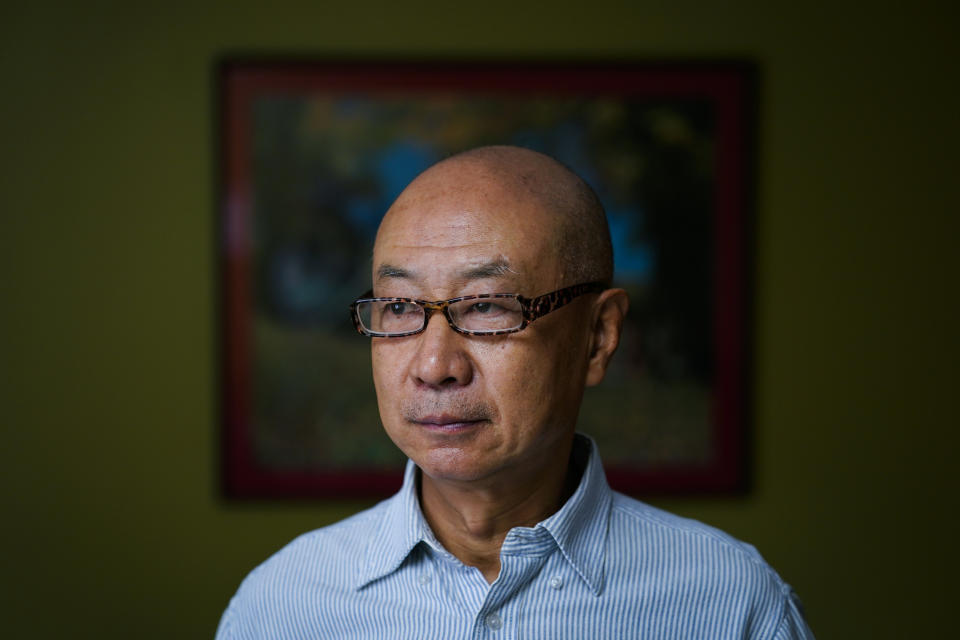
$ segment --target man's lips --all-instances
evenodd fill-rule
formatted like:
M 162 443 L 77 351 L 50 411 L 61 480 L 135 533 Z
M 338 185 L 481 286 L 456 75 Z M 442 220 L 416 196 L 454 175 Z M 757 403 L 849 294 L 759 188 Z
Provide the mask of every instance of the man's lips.
M 461 416 L 446 414 L 436 415 L 420 416 L 408 419 L 413 423 L 430 429 L 434 429 L 444 431 L 453 431 L 467 429 L 487 421 L 483 418 L 470 416 Z

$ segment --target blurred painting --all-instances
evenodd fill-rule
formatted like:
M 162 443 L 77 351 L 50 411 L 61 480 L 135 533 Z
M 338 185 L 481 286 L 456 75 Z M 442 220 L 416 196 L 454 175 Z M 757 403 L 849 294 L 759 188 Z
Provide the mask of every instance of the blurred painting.
M 400 485 L 404 457 L 382 430 L 371 376 L 370 339 L 355 333 L 346 308 L 371 285 L 371 249 L 381 217 L 401 190 L 426 167 L 456 152 L 486 144 L 514 144 L 552 155 L 583 177 L 597 192 L 608 214 L 615 255 L 615 285 L 627 289 L 632 302 L 622 342 L 604 383 L 586 392 L 578 429 L 595 437 L 615 488 L 631 493 L 739 491 L 746 482 L 749 197 L 748 183 L 753 74 L 750 65 L 737 63 L 572 64 L 311 62 L 229 60 L 218 67 L 220 192 L 222 468 L 225 494 L 234 497 L 384 496 Z

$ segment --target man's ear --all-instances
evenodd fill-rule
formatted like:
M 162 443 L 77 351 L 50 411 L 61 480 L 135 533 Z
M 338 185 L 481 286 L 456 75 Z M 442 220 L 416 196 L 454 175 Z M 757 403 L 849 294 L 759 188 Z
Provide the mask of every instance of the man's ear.
M 619 343 L 624 320 L 629 306 L 629 299 L 627 293 L 622 289 L 607 289 L 601 293 L 596 303 L 593 319 L 590 354 L 587 366 L 586 386 L 595 386 L 603 380 L 609 363 Z

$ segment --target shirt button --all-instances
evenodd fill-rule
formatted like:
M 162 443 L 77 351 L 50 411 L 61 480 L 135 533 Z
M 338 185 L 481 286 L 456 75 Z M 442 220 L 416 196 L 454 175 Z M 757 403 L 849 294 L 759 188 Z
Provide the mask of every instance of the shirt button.
M 418 576 L 418 582 L 422 585 L 424 585 L 430 582 L 431 578 L 429 574 L 427 573 L 423 573 Z
M 490 613 L 485 619 L 486 624 L 490 629 L 495 631 L 500 629 L 503 625 L 502 620 L 498 614 L 494 613 Z
M 554 589 L 557 590 L 561 589 L 563 585 L 563 580 L 558 576 L 553 576 L 549 582 L 549 586 Z

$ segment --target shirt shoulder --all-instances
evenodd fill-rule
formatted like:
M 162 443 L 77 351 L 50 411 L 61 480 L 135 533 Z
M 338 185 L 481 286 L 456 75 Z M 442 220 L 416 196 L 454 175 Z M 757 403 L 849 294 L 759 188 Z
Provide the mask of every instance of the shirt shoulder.
M 682 517 L 652 506 L 641 501 L 617 492 L 613 492 L 612 517 L 611 528 L 613 532 L 623 528 L 624 533 L 629 532 L 642 533 L 648 537 L 650 543 L 658 545 L 661 552 L 680 552 L 684 549 L 697 548 L 708 548 L 715 553 L 727 555 L 765 570 L 773 571 L 753 546 L 737 539 L 721 530 L 693 519 Z
M 709 525 L 672 514 L 614 491 L 609 528 L 606 560 L 608 587 L 613 588 L 641 588 L 647 602 L 656 602 L 676 612 L 677 620 L 696 618 L 697 612 L 717 612 L 747 638 L 808 637 L 799 601 L 793 591 L 753 546 Z M 796 635 L 780 636 L 785 626 L 803 629 Z
M 252 572 L 250 577 L 262 579 L 268 576 L 285 575 L 290 571 L 315 571 L 324 575 L 327 580 L 355 580 L 358 564 L 369 544 L 370 536 L 374 534 L 382 520 L 384 507 L 382 503 L 374 507 L 360 512 L 330 525 L 300 535 L 274 554 Z
M 331 525 L 302 534 L 290 542 L 250 572 L 242 582 L 222 617 L 218 629 L 217 638 L 265 637 L 263 630 L 284 628 L 290 619 L 291 612 L 313 610 L 316 606 L 315 596 L 323 593 L 328 603 L 349 597 L 356 591 L 359 572 L 372 538 L 380 529 L 387 501 Z

